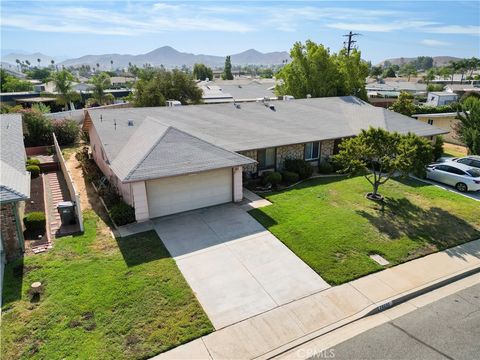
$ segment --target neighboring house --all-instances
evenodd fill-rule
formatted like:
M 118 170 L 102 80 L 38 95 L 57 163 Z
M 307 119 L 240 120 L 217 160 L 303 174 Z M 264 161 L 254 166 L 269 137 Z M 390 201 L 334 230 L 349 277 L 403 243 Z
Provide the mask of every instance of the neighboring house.
M 425 95 L 427 86 L 424 84 L 414 82 L 400 81 L 386 81 L 380 80 L 382 81 L 367 83 L 365 87 L 369 101 L 372 105 L 387 108 L 392 105 L 395 100 L 396 100 L 402 91 L 407 92 L 413 95 Z
M 270 100 L 277 100 L 278 97 L 274 94 L 275 83 L 273 79 L 268 79 L 269 81 L 238 79 L 234 80 L 220 80 L 215 82 L 209 81 L 202 81 L 197 84 L 202 90 L 203 93 L 202 98 L 204 103 L 212 104 L 213 103 L 238 102 L 252 102 L 266 98 Z
M 455 125 L 458 124 L 457 113 L 455 112 L 450 112 L 446 113 L 420 114 L 411 115 L 418 120 L 433 126 L 443 129 L 449 133 L 442 135 L 445 142 L 461 145 L 465 145 L 459 140 L 455 129 Z
M 411 132 L 430 138 L 446 132 L 403 115 L 384 109 L 375 107 L 355 97 L 338 97 L 236 104 L 192 105 L 187 106 L 113 109 L 88 109 L 84 120 L 84 130 L 89 132 L 93 157 L 102 171 L 119 190 L 125 201 L 134 207 L 137 221 L 227 202 L 242 200 L 242 178 L 273 170 L 282 171 L 286 158 L 305 159 L 315 166 L 338 151 L 338 146 L 343 138 L 354 136 L 371 126 L 404 133 Z
M 475 92 L 480 94 L 480 84 L 475 85 L 469 84 L 450 84 L 445 86 L 444 91 L 450 93 L 454 93 L 460 96 L 464 95 L 466 93 L 471 93 Z
M 24 203 L 30 196 L 30 175 L 25 166 L 26 156 L 25 149 L 23 143 L 22 119 L 20 114 L 2 114 L 0 124 L 1 133 L 0 154 L 0 236 L 7 260 L 15 258 L 21 255 L 24 250 L 23 223 L 22 222 Z
M 452 103 L 458 101 L 458 95 L 454 93 L 446 92 L 429 92 L 427 96 L 427 100 L 425 104 L 425 105 L 430 106 L 438 106 L 447 105 Z
M 132 84 L 135 82 L 135 78 L 133 77 L 118 76 L 114 76 L 110 78 L 111 86 L 115 88 L 121 88 L 126 87 L 130 84 Z

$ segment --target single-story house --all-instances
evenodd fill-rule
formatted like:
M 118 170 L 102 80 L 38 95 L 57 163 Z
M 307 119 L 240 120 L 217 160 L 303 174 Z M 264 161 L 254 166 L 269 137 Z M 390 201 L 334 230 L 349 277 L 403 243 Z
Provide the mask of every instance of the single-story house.
M 0 206 L 0 236 L 3 250 L 7 259 L 12 259 L 22 254 L 24 250 L 23 223 L 22 221 L 24 205 L 24 201 L 28 199 L 30 195 L 30 173 L 26 171 L 25 160 L 26 162 L 26 155 L 23 143 L 22 118 L 20 114 L 2 114 L 0 124 L 1 133 L 0 138 Z
M 472 93 L 477 92 L 475 93 L 480 93 L 480 84 L 472 85 L 474 84 L 450 84 L 445 86 L 444 91 L 450 93 L 454 93 L 460 96 L 464 95 L 466 93 Z
M 412 132 L 431 139 L 446 131 L 383 108 L 375 107 L 355 97 L 341 97 L 318 98 L 284 101 L 230 104 L 195 105 L 172 107 L 130 108 L 118 109 L 88 109 L 84 121 L 84 130 L 89 132 L 93 158 L 103 172 L 118 189 L 125 201 L 133 206 L 138 221 L 184 211 L 227 202 L 243 200 L 242 185 L 243 177 L 253 176 L 264 171 L 283 169 L 285 158 L 301 158 L 316 166 L 323 160 L 337 152 L 339 143 L 345 138 L 355 136 L 362 130 L 371 127 L 380 127 L 401 133 Z
M 427 96 L 427 100 L 425 104 L 425 105 L 432 106 L 438 106 L 447 105 L 455 102 L 458 101 L 458 95 L 454 93 L 448 92 L 429 92 Z
M 455 125 L 459 122 L 456 112 L 448 112 L 446 113 L 418 114 L 413 114 L 412 117 L 427 124 L 432 125 L 445 130 L 445 131 L 449 132 L 443 135 L 444 141 L 450 143 L 460 145 L 464 145 L 458 138 L 457 133 L 455 129 Z

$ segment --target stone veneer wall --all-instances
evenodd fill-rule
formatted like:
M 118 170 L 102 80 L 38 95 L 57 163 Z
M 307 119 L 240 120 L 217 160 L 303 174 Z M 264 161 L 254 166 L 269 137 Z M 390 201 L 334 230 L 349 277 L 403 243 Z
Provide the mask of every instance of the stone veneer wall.
M 237 152 L 242 155 L 250 158 L 254 160 L 257 160 L 257 151 L 255 150 L 250 150 L 248 151 L 247 151 Z M 256 173 L 257 171 L 257 165 L 255 162 L 254 164 L 250 164 L 246 165 L 243 166 L 243 172 L 250 173 Z
M 296 144 L 294 145 L 290 145 L 277 147 L 276 152 L 276 166 L 278 171 L 283 170 L 284 166 L 285 159 L 304 159 L 304 144 Z
M 323 140 L 325 141 L 321 141 L 320 157 L 321 159 L 322 160 L 333 155 L 334 147 L 334 140 Z
M 12 259 L 20 255 L 22 251 L 17 231 L 15 215 L 15 208 L 14 203 L 7 203 L 1 205 L 0 209 L 1 237 L 4 245 L 4 249 L 7 259 Z

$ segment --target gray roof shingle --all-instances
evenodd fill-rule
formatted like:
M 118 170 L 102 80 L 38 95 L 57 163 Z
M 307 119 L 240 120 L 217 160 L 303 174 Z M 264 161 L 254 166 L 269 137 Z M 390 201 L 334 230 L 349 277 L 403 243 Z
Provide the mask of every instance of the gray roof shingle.
M 173 127 L 164 125 L 158 120 L 148 116 L 133 133 L 128 141 L 111 163 L 111 168 L 123 182 L 130 182 L 193 173 L 215 169 L 245 165 L 255 161 L 233 152 L 218 147 L 188 134 Z
M 20 114 L 2 114 L 0 121 L 0 202 L 18 201 L 28 199 L 30 195 L 30 174 L 26 171 L 25 164 L 26 156 L 23 141 L 22 118 Z
M 361 129 L 367 129 L 371 126 L 401 133 L 413 132 L 422 136 L 431 136 L 447 133 L 442 129 L 438 128 L 383 108 L 373 106 L 355 97 L 340 97 L 318 98 L 271 102 L 273 110 L 266 106 L 262 102 L 250 103 L 242 103 L 239 109 L 232 104 L 194 105 L 174 107 L 127 108 L 117 109 L 89 109 L 90 116 L 104 145 L 107 156 L 110 160 L 114 159 L 133 134 L 127 125 L 129 119 L 134 121 L 134 128 L 138 127 L 148 117 L 153 117 L 166 126 L 171 126 L 214 145 L 234 152 L 353 136 L 358 134 Z M 114 131 L 114 120 L 118 124 Z

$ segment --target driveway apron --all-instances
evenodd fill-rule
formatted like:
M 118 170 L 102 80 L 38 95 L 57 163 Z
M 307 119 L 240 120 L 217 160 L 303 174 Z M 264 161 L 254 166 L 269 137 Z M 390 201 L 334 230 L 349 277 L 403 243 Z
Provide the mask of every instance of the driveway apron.
M 235 204 L 226 204 L 157 219 L 153 220 L 155 229 L 179 267 L 216 329 L 227 326 L 329 287 L 327 283 L 274 236 L 248 214 Z

